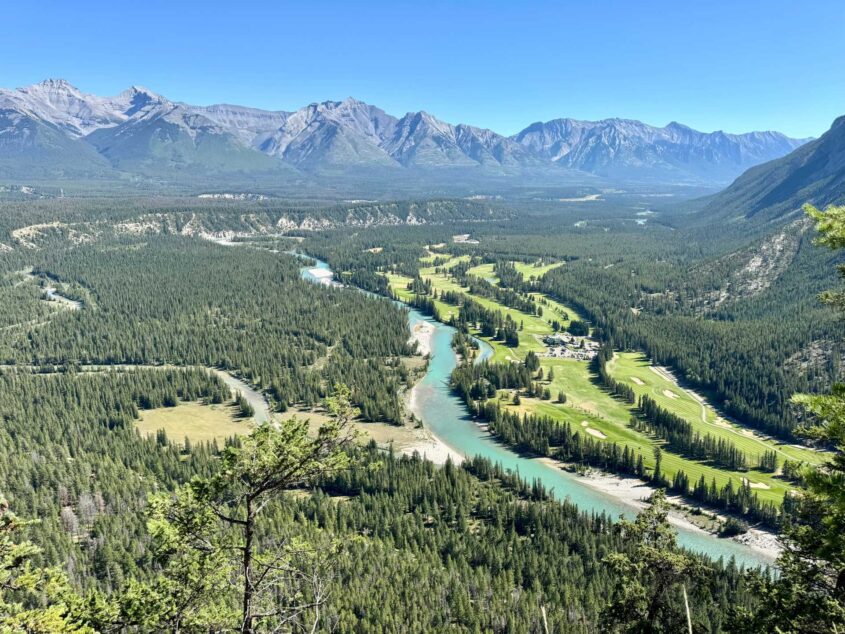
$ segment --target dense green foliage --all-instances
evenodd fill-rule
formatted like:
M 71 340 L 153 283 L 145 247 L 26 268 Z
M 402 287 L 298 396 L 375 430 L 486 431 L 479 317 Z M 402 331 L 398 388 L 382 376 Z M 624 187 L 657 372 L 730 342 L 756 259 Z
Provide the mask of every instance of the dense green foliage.
M 154 490 L 159 482 L 172 483 L 205 471 L 213 447 L 195 446 L 189 460 L 174 447 L 139 438 L 132 425 L 140 409 L 202 398 L 211 401 L 229 397 L 228 388 L 205 370 L 146 370 L 113 372 L 33 374 L 27 371 L 0 371 L 0 481 L 12 507 L 23 517 L 41 519 L 27 531 L 43 551 L 37 562 L 65 563 L 68 576 L 79 585 L 117 584 L 127 576 L 143 575 L 150 563 L 139 517 L 148 490 Z
M 721 438 L 714 438 L 709 434 L 702 435 L 694 431 L 691 424 L 681 417 L 661 407 L 650 396 L 642 396 L 638 402 L 639 418 L 634 419 L 633 425 L 636 430 L 652 433 L 665 440 L 668 447 L 676 452 L 694 459 L 711 461 L 716 465 L 732 470 L 746 470 L 748 466 L 746 456 L 731 443 Z
M 781 572 L 779 578 L 759 581 L 755 588 L 766 606 L 750 613 L 738 608 L 735 626 L 738 631 L 756 634 L 775 630 L 787 634 L 822 634 L 845 631 L 845 385 L 837 382 L 827 394 L 797 395 L 794 400 L 811 415 L 813 423 L 803 433 L 834 448 L 833 457 L 822 466 L 804 469 L 803 478 L 806 490 L 799 499 L 793 520 L 785 531 L 785 550 L 778 562 Z M 817 221 L 820 234 L 819 243 L 832 249 L 845 249 L 845 207 L 829 207 L 824 214 L 811 207 L 806 210 Z M 830 290 L 821 298 L 842 310 L 842 292 Z M 840 268 L 840 275 L 845 277 L 845 272 Z
M 706 574 L 698 560 L 677 552 L 675 534 L 667 523 L 668 505 L 662 492 L 658 492 L 652 498 L 650 507 L 639 515 L 634 522 L 622 521 L 615 530 L 636 545 L 632 553 L 611 554 L 606 560 L 615 574 L 615 586 L 612 600 L 604 611 L 602 623 L 610 632 L 681 632 L 694 626 L 686 608 L 688 601 L 686 587 L 700 582 Z
M 493 262 L 504 274 L 499 292 L 537 290 L 572 307 L 590 320 L 595 335 L 617 349 L 643 351 L 657 364 L 674 368 L 683 381 L 712 397 L 726 414 L 772 435 L 795 441 L 793 430 L 802 418 L 789 401 L 793 392 L 822 390 L 840 375 L 836 318 L 830 309 L 819 305 L 814 297 L 831 284 L 833 263 L 842 256 L 827 254 L 814 246 L 806 222 L 732 233 L 730 226 L 673 229 L 654 220 L 643 226 L 618 217 L 583 220 L 585 212 L 458 226 L 451 229 L 385 228 L 352 236 L 329 233 L 308 239 L 306 247 L 330 261 L 337 270 L 355 271 L 357 276 L 374 280 L 379 269 L 417 277 L 425 244 L 446 242 L 449 253 Z M 533 283 L 518 280 L 501 261 L 564 261 Z M 469 232 L 480 241 L 478 245 L 450 243 L 451 233 Z M 772 268 L 756 269 L 755 258 L 778 249 Z M 450 268 L 450 274 L 471 268 L 465 263 Z M 476 288 L 485 294 L 489 282 L 480 279 Z M 364 250 L 373 246 L 383 249 L 376 255 Z
M 397 357 L 410 354 L 404 313 L 386 300 L 378 302 L 357 292 L 333 289 L 318 293 L 299 277 L 300 260 L 258 249 L 223 247 L 190 239 L 157 237 L 143 243 L 113 243 L 43 251 L 30 255 L 36 274 L 60 281 L 84 299 L 84 309 L 56 315 L 45 325 L 1 342 L 0 357 L 7 363 L 34 364 L 152 364 L 203 365 L 230 370 L 267 391 L 276 404 L 317 404 L 331 385 L 342 380 L 351 386 L 366 418 L 400 421 L 401 413 L 396 395 L 409 378 Z
M 426 244 L 446 242 L 450 253 L 472 256 L 449 271 L 478 296 L 540 316 L 543 307 L 534 290 L 559 299 L 590 319 L 573 326 L 604 340 L 603 360 L 614 347 L 643 349 L 747 423 L 789 438 L 800 419 L 788 405 L 792 390 L 821 390 L 837 377 L 836 348 L 819 364 L 802 356 L 811 344 L 834 340 L 838 323 L 812 296 L 829 283 L 832 259 L 809 249 L 809 236 L 797 235 L 793 258 L 773 283 L 758 292 L 712 300 L 745 254 L 736 242 L 716 248 L 692 230 L 674 231 L 653 222 L 646 230 L 618 217 L 572 226 L 579 216 L 418 227 L 367 227 L 366 213 L 407 219 L 410 205 L 355 208 L 350 218 L 363 229 L 303 233 L 300 225 L 309 218 L 330 228 L 349 219 L 350 206 L 296 211 L 261 204 L 200 206 L 192 200 L 181 208 L 144 203 L 120 211 L 97 203 L 89 213 L 68 203 L 11 206 L 0 227 L 13 251 L 0 253 L 0 361 L 19 367 L 0 369 L 0 488 L 20 516 L 40 518 L 38 524 L 14 526 L 34 566 L 59 566 L 75 592 L 103 597 L 98 617 L 85 616 L 101 630 L 113 628 L 118 602 L 129 596 L 140 611 L 146 587 L 151 601 L 171 595 L 179 573 L 235 571 L 232 563 L 210 558 L 200 568 L 185 534 L 171 531 L 174 507 L 203 516 L 196 503 L 221 506 L 215 491 L 183 488 L 187 482 L 217 482 L 221 469 L 230 476 L 245 445 L 235 438 L 223 446 L 140 438 L 133 425 L 140 411 L 189 401 L 232 402 L 248 417 L 251 405 L 233 394 L 202 366 L 226 369 L 266 392 L 276 407 L 319 405 L 343 381 L 366 419 L 398 422 L 403 416 L 399 397 L 412 379 L 401 358 L 411 353 L 404 312 L 392 303 L 349 290 L 312 286 L 299 279 L 301 261 L 273 251 L 300 250 L 329 259 L 344 281 L 386 295 L 385 271 L 409 276 L 420 308 L 434 314 L 436 298 L 458 308 L 452 322 L 464 332 L 454 342 L 465 361 L 451 377 L 456 390 L 504 442 L 520 451 L 632 475 L 721 508 L 775 525 L 786 516 L 797 528 L 793 538 L 799 558 L 784 560 L 785 576 L 818 584 L 785 586 L 679 553 L 661 530 L 659 501 L 650 526 L 618 525 L 603 516 L 582 516 L 570 504 L 553 502 L 538 483 L 525 483 L 480 459 L 439 469 L 417 458 L 398 458 L 369 447 L 351 452 L 351 468 L 314 481 L 290 481 L 302 489 L 269 500 L 254 524 L 260 553 L 284 544 L 304 544 L 305 562 L 325 572 L 320 629 L 352 632 L 421 631 L 541 632 L 544 609 L 551 631 L 674 630 L 685 624 L 679 581 L 686 580 L 695 631 L 724 631 L 732 611 L 733 625 L 767 622 L 747 588 L 765 588 L 783 610 L 805 610 L 821 597 L 833 616 L 841 607 L 838 519 L 825 519 L 825 505 L 837 500 L 838 467 L 802 477 L 816 489 L 805 506 L 786 499 L 782 514 L 758 501 L 751 488 L 689 480 L 682 471 L 670 479 L 629 448 L 601 441 L 548 417 L 512 413 L 484 401 L 503 388 L 544 399 L 567 399 L 543 386 L 534 352 L 520 364 L 472 364 L 471 327 L 516 347 L 527 336 L 516 322 L 460 293 L 435 295 L 417 275 Z M 668 413 L 643 398 L 635 421 L 675 450 L 718 465 L 756 467 L 734 449 L 693 435 Z M 173 234 L 197 231 L 266 231 L 291 217 L 304 242 L 270 236 L 232 248 Z M 204 631 L 222 615 L 231 622 L 239 596 L 233 587 L 214 585 L 220 601 L 196 616 Z M 35 584 L 35 592 L 0 604 L 9 613 L 40 606 L 47 590 Z M 523 279 L 510 260 L 561 264 L 538 279 Z M 42 300 L 47 280 L 83 306 L 76 311 Z M 605 375 L 598 361 L 597 376 L 615 394 L 633 405 L 634 393 Z M 67 224 L 13 237 L 12 229 L 58 217 Z M 81 607 L 63 599 L 67 584 L 56 596 L 55 623 Z M 481 262 L 492 265 L 499 284 L 468 274 Z M 467 212 L 458 202 L 437 210 L 444 220 Z M 138 236 L 112 230 L 143 217 Z M 451 236 L 470 232 L 481 244 L 454 244 Z M 332 553 L 331 571 L 307 552 Z M 813 531 L 826 537 L 823 551 L 809 547 Z M 478 220 L 490 211 L 479 204 L 463 219 Z M 180 546 L 164 553 L 156 543 L 163 536 Z M 168 629 L 150 617 L 138 631 Z M 775 456 L 761 456 L 764 469 L 778 469 Z M 86 365 L 113 366 L 114 372 L 92 372 Z M 128 371 L 121 364 L 162 366 Z M 787 477 L 799 477 L 793 466 L 783 465 Z M 808 561 L 827 562 L 806 573 Z M 815 417 L 824 403 L 811 401 Z
M 582 516 L 572 505 L 549 501 L 541 486 L 527 486 L 482 460 L 470 461 L 463 470 L 448 464 L 443 469 L 415 458 L 396 458 L 370 448 L 355 456 L 355 466 L 328 478 L 310 496 L 284 496 L 264 508 L 256 535 L 265 549 L 281 538 L 328 549 L 327 536 L 339 538 L 344 545 L 324 579 L 328 586 L 319 631 L 377 632 L 403 630 L 419 632 L 457 631 L 528 632 L 539 629 L 543 607 L 553 631 L 598 631 L 599 616 L 614 584 L 615 572 L 599 563 L 609 554 L 634 552 L 632 542 L 613 530 L 607 518 Z M 175 568 L 160 559 L 160 545 L 149 544 L 141 512 L 121 516 L 124 532 L 110 535 L 109 548 L 123 547 L 141 557 L 140 581 L 151 589 L 95 569 L 92 573 L 109 599 L 97 601 L 93 618 L 88 607 L 77 608 L 96 626 L 146 615 L 139 631 L 156 631 L 173 613 L 170 609 L 152 613 L 151 606 L 168 605 L 193 587 L 184 583 L 216 583 L 212 577 L 188 576 L 188 551 L 172 551 L 181 565 Z M 695 623 L 704 630 L 720 630 L 730 604 L 752 605 L 736 568 L 722 569 L 695 558 L 703 573 L 690 587 Z M 115 436 L 121 444 L 111 450 L 119 456 L 130 450 L 146 458 L 147 465 L 137 465 L 137 474 L 153 483 L 155 466 L 179 457 L 172 445 L 161 446 L 130 434 Z M 215 605 L 230 606 L 231 593 L 197 594 L 188 613 L 181 612 L 186 625 L 222 615 Z M 207 452 L 198 452 L 181 461 L 191 471 L 214 475 L 217 461 Z M 63 530 L 58 526 L 35 533 L 36 543 L 55 541 Z M 96 539 L 98 527 L 107 521 L 104 512 L 84 538 L 83 543 Z M 156 528 L 153 533 L 154 540 L 177 538 Z M 677 605 L 666 616 L 666 624 L 678 619 Z M 144 572 L 164 575 L 163 579 L 144 581 Z M 163 470 L 161 484 L 175 486 Z M 59 564 L 63 558 L 45 556 L 44 561 Z M 426 592 L 419 592 L 420 579 L 425 579 Z M 162 517 L 155 504 L 152 518 Z M 183 579 L 183 585 L 174 587 L 173 579 Z

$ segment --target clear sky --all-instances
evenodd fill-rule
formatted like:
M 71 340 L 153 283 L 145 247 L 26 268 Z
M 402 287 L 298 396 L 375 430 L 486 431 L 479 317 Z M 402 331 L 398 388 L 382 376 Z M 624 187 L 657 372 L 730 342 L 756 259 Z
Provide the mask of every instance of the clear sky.
M 87 93 L 114 94 L 133 84 L 142 84 L 174 100 L 198 104 L 227 102 L 288 111 L 312 102 L 353 96 L 398 115 L 422 109 L 452 123 L 467 122 L 510 135 L 534 121 L 565 117 L 588 119 L 623 116 L 662 126 L 674 120 L 704 131 L 722 129 L 733 133 L 773 128 L 794 136 L 818 136 L 845 110 L 845 0 L 764 1 L 680 0 L 665 1 L 441 2 L 437 0 L 334 2 L 143 0 L 2 2 L 0 26 L 0 87 L 20 87 L 48 77 L 63 77 Z

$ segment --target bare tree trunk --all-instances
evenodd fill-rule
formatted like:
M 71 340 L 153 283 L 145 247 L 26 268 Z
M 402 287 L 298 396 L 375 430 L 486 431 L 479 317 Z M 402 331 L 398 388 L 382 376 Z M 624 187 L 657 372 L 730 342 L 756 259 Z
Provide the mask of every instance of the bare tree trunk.
M 547 619 L 547 615 L 545 605 L 541 605 L 541 611 L 544 630 L 545 634 L 550 634 L 550 632 Z
M 689 634 L 693 634 L 693 629 L 689 604 L 687 592 L 685 584 L 682 584 L 685 609 Z
M 246 504 L 246 521 L 244 525 L 243 564 L 244 583 L 243 596 L 243 604 L 242 609 L 243 613 L 242 634 L 253 634 L 252 602 L 254 590 L 251 577 L 252 567 L 253 533 L 252 499 L 247 497 Z

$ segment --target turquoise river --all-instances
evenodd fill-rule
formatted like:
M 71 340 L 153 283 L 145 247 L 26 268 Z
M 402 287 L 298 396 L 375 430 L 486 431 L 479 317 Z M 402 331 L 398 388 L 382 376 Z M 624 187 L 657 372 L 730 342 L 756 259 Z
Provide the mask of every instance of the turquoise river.
M 455 329 L 432 319 L 413 309 L 408 309 L 409 329 L 424 320 L 434 327 L 431 345 L 431 358 L 425 375 L 415 387 L 414 413 L 431 433 L 459 454 L 466 456 L 480 455 L 517 473 L 526 481 L 539 480 L 557 499 L 567 499 L 586 512 L 605 513 L 613 517 L 623 515 L 630 517 L 637 513 L 635 507 L 588 485 L 581 476 L 569 473 L 539 460 L 517 454 L 498 442 L 485 428 L 473 421 L 462 401 L 451 393 L 448 380 L 458 361 L 451 344 Z M 772 560 L 763 554 L 735 541 L 718 537 L 700 529 L 676 527 L 679 543 L 692 550 L 704 553 L 715 559 L 734 557 L 737 563 L 749 566 L 772 565 Z M 309 272 L 318 268 L 325 276 L 330 270 L 328 264 L 316 259 L 315 264 L 302 268 L 303 279 L 325 283 L 326 278 Z M 478 340 L 482 350 L 479 359 L 488 358 L 493 350 L 486 342 Z

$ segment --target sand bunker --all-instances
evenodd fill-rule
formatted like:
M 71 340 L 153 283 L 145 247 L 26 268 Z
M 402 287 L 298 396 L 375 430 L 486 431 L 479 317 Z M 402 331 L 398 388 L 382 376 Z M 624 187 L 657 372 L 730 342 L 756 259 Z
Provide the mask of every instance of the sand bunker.
M 606 439 L 607 437 L 605 434 L 598 430 L 591 428 L 587 427 L 585 430 L 587 433 L 597 438 L 602 439 Z
M 636 384 L 641 386 L 646 384 L 638 377 L 630 377 L 632 381 Z
M 765 490 L 770 489 L 770 486 L 764 483 L 760 482 L 752 482 L 744 478 L 743 479 L 743 483 L 748 483 L 750 488 L 754 489 Z
M 667 389 L 663 389 L 663 395 L 669 398 L 674 399 L 676 399 L 680 397 L 675 393 Z
M 714 420 L 713 424 L 717 426 L 729 429 L 733 428 L 731 426 L 731 425 L 722 418 L 718 417 Z

